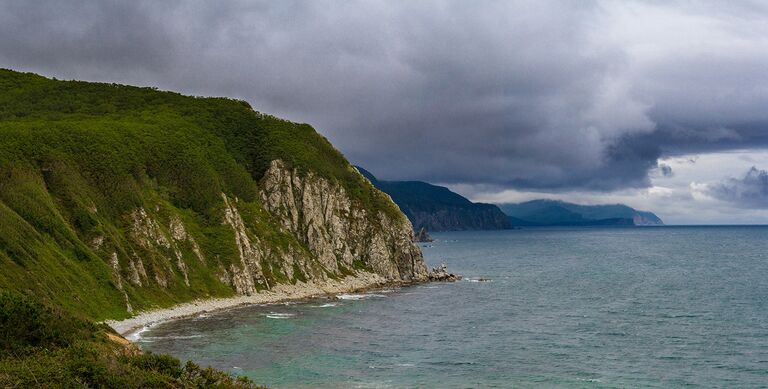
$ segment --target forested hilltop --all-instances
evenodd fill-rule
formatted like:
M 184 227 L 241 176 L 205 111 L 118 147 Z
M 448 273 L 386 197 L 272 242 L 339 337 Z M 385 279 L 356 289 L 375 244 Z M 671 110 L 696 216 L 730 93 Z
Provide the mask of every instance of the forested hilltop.
M 0 69 L 0 290 L 87 320 L 122 319 L 142 310 L 169 306 L 192 299 L 257 293 L 279 284 L 331 280 L 368 272 L 396 281 L 420 281 L 427 277 L 421 253 L 412 240 L 412 227 L 393 202 L 364 179 L 329 142 L 308 125 L 294 123 L 254 111 L 246 102 L 224 98 L 199 98 L 147 88 L 111 84 L 52 80 L 33 74 Z
M 379 189 L 391 196 L 393 200 L 412 223 L 416 231 L 423 229 L 430 231 L 485 230 L 507 229 L 512 228 L 507 216 L 494 204 L 475 203 L 445 187 L 435 185 L 420 181 L 387 181 L 379 180 L 371 173 L 360 167 L 356 168 Z

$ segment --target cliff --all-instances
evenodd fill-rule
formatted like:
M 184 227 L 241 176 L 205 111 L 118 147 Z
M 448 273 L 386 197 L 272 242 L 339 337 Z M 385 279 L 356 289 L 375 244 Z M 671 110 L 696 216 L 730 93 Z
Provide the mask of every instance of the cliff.
M 508 215 L 512 223 L 519 226 L 640 226 L 663 225 L 662 219 L 650 212 L 639 211 L 622 204 L 602 205 L 582 205 L 552 200 L 534 200 L 518 204 L 499 204 L 500 208 Z
M 418 247 L 412 241 L 413 228 L 394 203 L 359 174 L 329 142 L 307 125 L 294 123 L 253 111 L 247 103 L 231 99 L 186 97 L 176 93 L 120 85 L 51 80 L 35 75 L 0 69 L 0 289 L 15 291 L 94 319 L 122 319 L 139 310 L 169 306 L 198 298 L 254 294 L 280 284 L 337 279 L 356 274 L 373 273 L 394 281 L 418 281 L 427 279 L 427 270 Z
M 408 218 L 417 231 L 423 228 L 429 231 L 482 230 L 509 229 L 511 225 L 507 217 L 497 206 L 492 204 L 474 203 L 447 188 L 418 181 L 387 181 L 379 180 L 369 172 L 357 166 L 357 169 L 379 189 L 391 196 L 394 201 Z

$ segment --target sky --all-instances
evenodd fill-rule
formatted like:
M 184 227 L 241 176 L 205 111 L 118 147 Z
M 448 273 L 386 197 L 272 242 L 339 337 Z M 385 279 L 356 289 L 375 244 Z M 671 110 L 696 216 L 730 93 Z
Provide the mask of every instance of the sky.
M 352 161 L 385 180 L 420 180 L 446 185 L 473 200 L 502 203 L 547 197 L 590 204 L 619 202 L 656 213 L 669 224 L 768 224 L 768 3 L 747 1 L 412 1 L 292 0 L 270 1 L 150 1 L 0 0 L 0 66 L 59 78 L 115 82 L 157 87 L 195 95 L 229 96 L 246 100 L 257 110 L 312 125 Z

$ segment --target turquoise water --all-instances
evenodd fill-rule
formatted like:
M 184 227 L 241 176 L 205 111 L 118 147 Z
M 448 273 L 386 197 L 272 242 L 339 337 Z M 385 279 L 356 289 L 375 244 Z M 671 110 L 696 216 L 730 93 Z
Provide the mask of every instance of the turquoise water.
M 378 292 L 345 300 L 317 300 L 299 304 L 252 307 L 160 325 L 143 334 L 142 347 L 243 374 L 274 388 L 313 387 L 344 388 L 432 387 L 449 388 L 496 387 L 768 387 L 768 227 L 667 227 L 663 228 L 573 229 L 542 229 L 434 234 L 437 241 L 422 248 L 431 266 L 443 262 L 470 279 L 489 278 L 491 282 L 463 281 L 451 284 L 432 284 Z

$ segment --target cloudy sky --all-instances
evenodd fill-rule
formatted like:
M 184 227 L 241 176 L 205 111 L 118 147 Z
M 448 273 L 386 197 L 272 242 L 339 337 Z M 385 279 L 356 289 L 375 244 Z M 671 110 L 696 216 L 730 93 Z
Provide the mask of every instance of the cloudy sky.
M 546 197 L 590 203 L 620 202 L 655 212 L 668 223 L 768 223 L 768 149 L 768 7 L 763 2 L 631 1 L 264 1 L 72 1 L 0 0 L 0 66 L 63 78 L 150 85 L 197 95 L 223 95 L 245 99 L 256 109 L 313 125 L 353 161 L 384 179 L 415 179 L 444 184 L 475 200 L 504 202 Z

